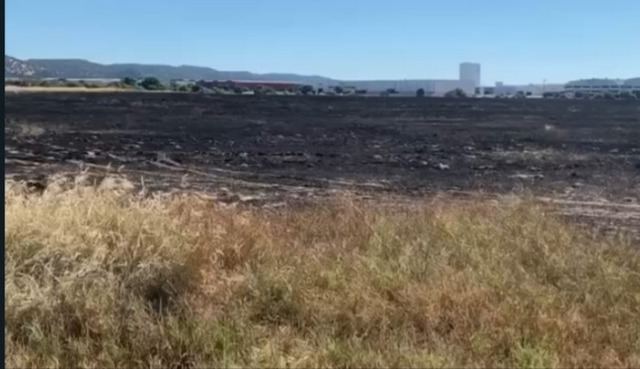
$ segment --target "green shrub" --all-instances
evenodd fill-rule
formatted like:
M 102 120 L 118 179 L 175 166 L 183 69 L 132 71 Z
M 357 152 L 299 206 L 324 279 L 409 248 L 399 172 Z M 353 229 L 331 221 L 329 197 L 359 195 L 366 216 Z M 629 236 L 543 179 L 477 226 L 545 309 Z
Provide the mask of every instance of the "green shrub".
M 157 78 L 153 77 L 146 77 L 140 82 L 140 86 L 146 90 L 165 90 L 166 88 Z

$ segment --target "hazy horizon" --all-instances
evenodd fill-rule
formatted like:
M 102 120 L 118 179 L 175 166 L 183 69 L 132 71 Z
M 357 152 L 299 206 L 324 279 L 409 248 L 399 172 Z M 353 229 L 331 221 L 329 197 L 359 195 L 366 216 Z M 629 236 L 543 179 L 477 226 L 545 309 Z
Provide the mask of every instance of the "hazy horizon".
M 562 83 L 581 78 L 602 78 L 625 79 L 639 76 L 636 19 L 640 19 L 640 2 L 627 0 L 605 3 L 598 1 L 565 1 L 561 4 L 546 0 L 533 3 L 516 3 L 499 0 L 487 4 L 465 0 L 453 4 L 401 1 L 393 3 L 355 0 L 345 4 L 336 0 L 328 0 L 321 3 L 302 3 L 291 0 L 257 1 L 206 1 L 189 0 L 178 3 L 158 3 L 147 0 L 128 2 L 118 0 L 107 2 L 23 0 L 11 0 L 6 2 L 6 54 L 20 59 L 43 58 L 84 59 L 104 64 L 131 63 L 202 66 L 222 70 L 315 75 L 346 80 L 457 79 L 459 62 L 471 61 L 482 64 L 482 85 L 492 85 L 497 81 L 514 84 Z

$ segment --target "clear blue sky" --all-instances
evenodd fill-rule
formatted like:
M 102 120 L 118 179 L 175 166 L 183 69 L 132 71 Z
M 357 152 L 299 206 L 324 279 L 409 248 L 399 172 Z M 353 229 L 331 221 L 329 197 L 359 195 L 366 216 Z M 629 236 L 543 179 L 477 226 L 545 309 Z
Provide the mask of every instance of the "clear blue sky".
M 458 63 L 464 61 L 482 62 L 484 85 L 502 81 L 511 83 L 540 82 L 564 82 L 575 78 L 598 77 L 626 78 L 640 76 L 640 0 L 412 0 L 56 0 L 6 0 L 6 54 L 21 58 L 83 58 L 103 63 L 128 62 L 201 65 L 223 70 L 247 70 L 255 72 L 288 72 L 323 75 L 343 79 L 457 78 Z

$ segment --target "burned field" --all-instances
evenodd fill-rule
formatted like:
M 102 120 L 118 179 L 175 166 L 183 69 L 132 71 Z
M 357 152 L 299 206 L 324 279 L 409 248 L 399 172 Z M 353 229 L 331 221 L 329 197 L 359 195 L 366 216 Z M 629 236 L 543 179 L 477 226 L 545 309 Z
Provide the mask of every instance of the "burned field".
M 413 197 L 445 192 L 463 196 L 491 196 L 513 193 L 525 193 L 559 203 L 577 218 L 633 228 L 640 223 L 640 103 L 631 101 L 459 99 L 219 96 L 151 93 L 26 93 L 6 95 L 5 136 L 5 177 L 28 180 L 34 187 L 45 186 L 48 174 L 73 174 L 85 169 L 97 177 L 113 171 L 128 176 L 131 181 L 150 190 L 201 190 L 221 198 L 260 203 L 276 203 L 293 199 L 316 199 L 344 189 L 367 197 L 381 195 L 410 201 Z

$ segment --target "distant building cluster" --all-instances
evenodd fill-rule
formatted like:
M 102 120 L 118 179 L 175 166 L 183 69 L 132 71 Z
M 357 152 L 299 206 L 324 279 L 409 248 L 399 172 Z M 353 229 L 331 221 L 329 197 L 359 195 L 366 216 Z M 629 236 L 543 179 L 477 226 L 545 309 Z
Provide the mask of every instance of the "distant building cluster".
M 550 97 L 573 98 L 598 98 L 602 97 L 623 98 L 640 98 L 640 78 L 625 80 L 595 79 L 588 79 L 575 81 L 564 84 L 539 84 L 517 85 L 507 85 L 497 81 L 495 87 L 483 87 L 483 95 L 491 97 L 516 97 L 520 96 L 531 97 Z
M 340 81 L 324 85 L 320 83 L 312 86 L 288 81 L 223 80 L 197 81 L 198 86 L 208 89 L 219 89 L 235 91 L 243 91 L 270 90 L 278 92 L 290 92 L 299 91 L 306 86 L 311 87 L 315 93 L 329 95 L 375 95 L 416 96 L 417 91 L 421 90 L 425 96 L 444 96 L 448 93 L 460 90 L 465 96 L 473 96 L 481 84 L 481 68 L 479 63 L 462 63 L 460 66 L 458 79 L 435 79 L 413 80 L 374 80 Z

